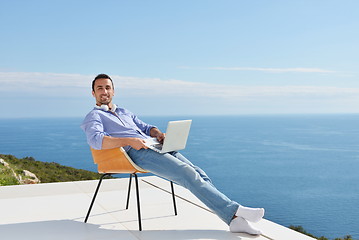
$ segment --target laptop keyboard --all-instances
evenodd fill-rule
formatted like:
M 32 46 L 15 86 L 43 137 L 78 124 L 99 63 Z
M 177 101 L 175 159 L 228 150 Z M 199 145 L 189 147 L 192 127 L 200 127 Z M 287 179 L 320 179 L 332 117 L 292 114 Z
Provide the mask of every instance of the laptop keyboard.
M 164 145 L 161 144 L 155 144 L 151 146 L 159 150 L 162 150 L 162 146 Z

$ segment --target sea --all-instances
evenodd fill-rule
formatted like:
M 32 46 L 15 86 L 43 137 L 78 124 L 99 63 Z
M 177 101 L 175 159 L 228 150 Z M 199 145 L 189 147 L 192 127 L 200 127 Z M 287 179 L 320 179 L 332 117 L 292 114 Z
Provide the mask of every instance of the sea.
M 186 149 L 181 152 L 196 165 L 205 170 L 217 187 L 230 198 L 245 206 L 266 208 L 265 218 L 285 226 L 301 226 L 308 232 L 318 237 L 324 236 L 330 239 L 351 235 L 355 240 L 359 238 L 359 114 L 345 114 L 299 115 L 254 115 L 218 116 L 142 116 L 142 120 L 157 126 L 165 132 L 167 121 L 189 119 L 193 120 Z M 13 155 L 19 158 L 32 157 L 39 161 L 54 162 L 77 168 L 96 171 L 84 134 L 80 128 L 82 118 L 30 118 L 28 119 L 0 119 L 0 153 Z

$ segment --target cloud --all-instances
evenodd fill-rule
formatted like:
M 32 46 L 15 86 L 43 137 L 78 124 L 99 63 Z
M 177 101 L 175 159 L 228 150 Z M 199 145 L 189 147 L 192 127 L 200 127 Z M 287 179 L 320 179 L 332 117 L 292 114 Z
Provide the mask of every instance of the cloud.
M 173 79 L 147 78 L 129 77 L 116 75 L 112 75 L 115 85 L 115 91 L 129 96 L 161 96 L 186 97 L 190 96 L 228 99 L 282 97 L 310 97 L 341 97 L 345 98 L 349 96 L 354 97 L 359 97 L 359 88 L 348 88 L 329 86 L 304 86 L 300 85 L 276 86 L 251 86 L 233 85 L 217 84 L 198 82 L 191 82 Z M 72 74 L 51 73 L 11 72 L 0 72 L 0 83 L 1 85 L 0 92 L 5 92 L 9 91 L 14 92 L 23 92 L 49 96 L 64 96 L 89 95 L 91 90 L 91 82 L 95 75 Z
M 122 89 L 131 90 L 132 93 L 150 95 L 155 95 L 159 94 L 177 96 L 197 96 L 218 98 L 227 99 L 243 98 L 266 97 L 290 97 L 288 96 L 298 97 L 302 96 L 305 97 L 309 96 L 320 97 L 336 97 L 359 96 L 359 88 L 349 88 L 329 86 L 313 86 L 295 85 L 281 86 L 259 85 L 255 86 L 233 85 L 217 84 L 198 82 L 190 82 L 178 80 L 165 80 L 157 78 L 146 78 L 124 77 L 116 76 Z
M 323 69 L 317 68 L 271 68 L 251 67 L 210 67 L 206 68 L 200 68 L 198 69 L 207 70 L 212 70 L 233 71 L 257 71 L 261 72 L 278 73 L 329 73 L 336 73 L 336 71 Z M 184 69 L 195 69 L 195 68 L 183 66 L 178 67 Z
M 359 88 L 347 88 L 331 86 L 305 86 L 301 85 L 275 86 L 265 85 L 257 86 L 231 85 L 196 82 L 189 82 L 175 79 L 143 78 L 112 75 L 115 85 L 116 103 L 121 103 L 127 108 L 145 115 L 218 114 L 271 113 L 311 113 L 358 112 L 357 107 L 359 103 Z M 50 73 L 16 72 L 0 72 L 0 100 L 4 106 L 22 106 L 22 110 L 18 112 L 17 108 L 7 108 L 1 112 L 1 117 L 66 116 L 83 116 L 92 108 L 93 102 L 91 94 L 91 83 L 95 75 Z M 161 103 L 161 108 L 156 109 L 147 106 Z
M 61 89 L 77 88 L 81 88 L 87 86 L 87 79 L 89 76 L 77 74 L 68 74 L 50 73 L 28 72 L 0 72 L 0 83 L 2 87 L 0 88 L 0 92 L 5 92 L 9 91 L 16 92 L 21 92 L 41 94 L 51 93 L 62 93 Z

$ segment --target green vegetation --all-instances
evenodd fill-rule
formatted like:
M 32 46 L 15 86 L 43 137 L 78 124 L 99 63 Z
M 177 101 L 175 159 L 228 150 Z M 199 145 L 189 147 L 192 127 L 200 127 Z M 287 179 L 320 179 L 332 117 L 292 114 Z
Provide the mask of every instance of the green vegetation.
M 0 165 L 0 186 L 5 185 L 15 185 L 19 184 L 19 183 L 15 177 L 12 174 L 11 170 L 4 167 L 5 166 Z
M 15 185 L 20 184 L 19 180 L 14 174 L 23 176 L 23 170 L 27 170 L 35 174 L 38 179 L 43 183 L 58 182 L 74 181 L 87 180 L 93 180 L 101 178 L 99 173 L 93 172 L 85 170 L 64 166 L 57 163 L 51 162 L 52 163 L 37 161 L 31 157 L 26 157 L 22 159 L 19 159 L 11 155 L 4 155 L 0 154 L 0 158 L 9 164 L 9 167 L 5 167 L 4 165 L 0 164 L 0 185 Z
M 317 237 L 305 231 L 303 227 L 301 226 L 295 226 L 291 225 L 290 227 L 289 225 L 289 228 L 301 233 L 319 240 L 329 240 L 329 239 L 323 236 L 319 237 Z M 348 235 L 343 238 L 336 238 L 333 240 L 353 240 L 351 236 L 349 235 Z

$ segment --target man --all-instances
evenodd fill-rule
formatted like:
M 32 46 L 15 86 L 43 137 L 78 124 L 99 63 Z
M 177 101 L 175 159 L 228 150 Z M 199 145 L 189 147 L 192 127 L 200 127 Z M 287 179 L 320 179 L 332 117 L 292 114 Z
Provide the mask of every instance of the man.
M 226 223 L 228 224 L 231 232 L 243 232 L 255 235 L 261 234 L 260 230 L 254 228 L 249 222 L 257 222 L 263 218 L 264 214 L 264 208 L 250 208 L 242 206 L 231 200 L 218 190 L 214 186 L 209 178 L 203 170 L 193 164 L 178 152 L 173 152 L 162 154 L 152 150 L 147 147 L 144 139 L 154 137 L 162 143 L 166 135 L 156 127 L 146 123 L 137 118 L 137 116 L 125 109 L 117 107 L 112 101 L 114 94 L 114 87 L 112 79 L 107 74 L 100 74 L 92 81 L 92 95 L 96 100 L 96 104 L 94 108 L 85 118 L 81 126 L 86 134 L 89 145 L 95 149 L 107 149 L 123 147 L 134 162 L 140 167 L 149 171 L 154 174 L 172 181 L 188 189 Z

